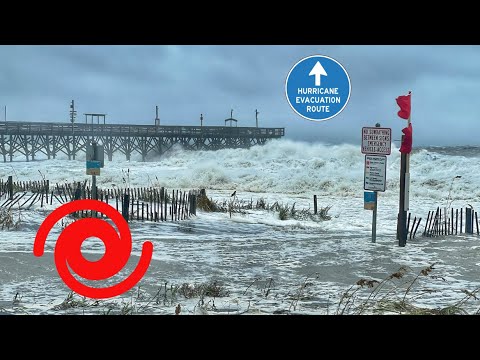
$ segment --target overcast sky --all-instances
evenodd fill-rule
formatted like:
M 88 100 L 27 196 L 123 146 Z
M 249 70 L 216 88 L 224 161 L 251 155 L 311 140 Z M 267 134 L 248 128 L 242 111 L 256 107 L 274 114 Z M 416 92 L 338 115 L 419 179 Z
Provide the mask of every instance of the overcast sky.
M 413 146 L 434 145 L 480 145 L 480 46 L 373 45 L 313 46 L 277 45 L 231 45 L 83 46 L 20 46 L 0 45 L 0 121 L 4 120 L 4 106 L 7 105 L 7 121 L 38 121 L 69 122 L 69 102 L 74 99 L 79 121 L 84 121 L 83 113 L 107 113 L 107 123 L 153 124 L 157 104 L 162 125 L 199 125 L 200 113 L 204 115 L 204 125 L 222 125 L 232 109 L 239 126 L 255 126 L 255 109 L 259 110 L 259 126 L 272 127 L 284 127 L 287 138 L 299 140 L 360 144 L 362 126 L 373 126 L 378 122 L 384 127 L 391 127 L 394 140 L 399 139 L 406 122 L 397 116 L 398 107 L 394 98 L 412 91 Z M 350 76 L 352 89 L 349 103 L 338 116 L 323 122 L 315 122 L 304 119 L 292 110 L 285 96 L 285 80 L 291 68 L 302 58 L 317 54 L 332 57 L 343 65 Z

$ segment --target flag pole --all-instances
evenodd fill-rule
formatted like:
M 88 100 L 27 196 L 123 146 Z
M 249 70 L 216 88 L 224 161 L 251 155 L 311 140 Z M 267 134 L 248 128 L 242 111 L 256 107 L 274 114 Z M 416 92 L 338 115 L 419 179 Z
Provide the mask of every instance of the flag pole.
M 409 91 L 410 99 L 410 112 L 407 124 L 407 128 L 411 123 L 411 102 L 412 94 L 411 96 L 412 91 Z M 410 153 L 408 153 L 407 160 L 407 166 L 406 171 L 409 175 L 410 159 Z
M 410 151 L 407 155 L 406 160 L 406 167 L 405 188 L 405 211 L 409 211 L 409 201 L 410 181 L 410 156 L 411 152 Z M 409 127 L 411 123 L 411 106 L 412 94 L 411 96 L 412 91 L 409 91 L 410 101 L 410 113 L 408 119 L 407 127 Z
M 409 163 L 410 155 L 402 152 L 401 156 L 400 177 L 400 186 L 399 207 L 399 211 L 397 223 L 397 237 L 399 241 L 399 246 L 403 248 L 406 244 L 408 228 L 407 230 L 407 213 L 409 209 Z M 411 122 L 411 96 L 410 99 L 410 113 L 408 119 L 407 128 Z M 402 135 L 401 141 L 404 142 L 405 135 Z M 409 91 L 409 97 L 411 95 L 411 91 Z

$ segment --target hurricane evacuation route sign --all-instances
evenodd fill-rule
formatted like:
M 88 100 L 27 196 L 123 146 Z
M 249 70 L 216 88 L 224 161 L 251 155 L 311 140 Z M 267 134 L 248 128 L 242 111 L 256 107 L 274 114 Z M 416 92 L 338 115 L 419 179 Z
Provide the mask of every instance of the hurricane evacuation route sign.
M 285 87 L 287 100 L 294 111 L 301 116 L 309 120 L 318 121 L 322 121 L 330 119 L 339 114 L 346 106 L 350 97 L 351 91 L 351 86 L 350 79 L 346 70 L 339 62 L 332 58 L 321 55 L 314 55 L 302 59 L 293 66 L 287 76 Z

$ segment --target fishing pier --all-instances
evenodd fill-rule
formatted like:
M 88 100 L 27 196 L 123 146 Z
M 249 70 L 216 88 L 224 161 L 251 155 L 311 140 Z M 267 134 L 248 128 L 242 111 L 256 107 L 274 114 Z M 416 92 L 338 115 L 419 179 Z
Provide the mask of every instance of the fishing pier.
M 102 123 L 97 119 L 95 124 L 92 117 L 92 123 L 70 123 L 26 122 L 10 121 L 0 122 L 0 154 L 4 162 L 11 161 L 14 156 L 20 154 L 26 157 L 26 161 L 35 160 L 38 154 L 43 154 L 49 159 L 54 158 L 59 154 L 65 154 L 70 159 L 75 159 L 78 154 L 86 152 L 86 146 L 92 142 L 103 144 L 106 157 L 111 161 L 114 153 L 121 152 L 129 161 L 133 153 L 139 153 L 144 162 L 149 155 L 161 155 L 177 144 L 181 145 L 185 150 L 215 150 L 229 148 L 248 148 L 254 145 L 262 145 L 271 139 L 281 138 L 284 134 L 284 128 L 239 127 L 232 126 L 233 118 L 225 120 L 225 126 L 182 126 L 148 125 L 106 124 L 104 118 Z M 230 119 L 230 126 L 226 125 Z

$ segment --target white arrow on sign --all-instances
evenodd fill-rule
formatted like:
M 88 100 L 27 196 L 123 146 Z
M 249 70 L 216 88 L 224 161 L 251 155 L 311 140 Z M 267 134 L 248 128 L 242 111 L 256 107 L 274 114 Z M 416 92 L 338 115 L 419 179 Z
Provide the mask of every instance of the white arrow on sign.
M 315 77 L 315 86 L 320 86 L 321 84 L 321 75 L 328 76 L 325 70 L 318 60 L 315 65 L 310 72 L 309 75 L 310 76 L 314 75 Z

